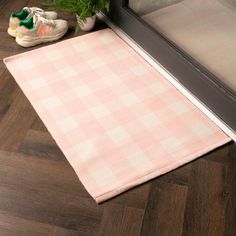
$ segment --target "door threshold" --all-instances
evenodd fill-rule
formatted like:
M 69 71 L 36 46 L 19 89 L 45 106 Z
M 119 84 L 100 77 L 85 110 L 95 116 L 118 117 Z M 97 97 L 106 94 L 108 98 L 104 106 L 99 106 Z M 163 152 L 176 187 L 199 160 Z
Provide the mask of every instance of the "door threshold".
M 142 48 L 131 38 L 122 30 L 114 24 L 111 21 L 105 14 L 101 13 L 97 14 L 97 15 L 99 19 L 100 20 L 104 22 L 123 40 L 141 56 L 155 69 L 161 74 L 173 85 L 198 108 L 211 120 L 221 129 L 231 138 L 235 141 L 236 141 L 236 135 L 233 130 L 229 127 L 218 117 L 204 104 L 181 84 L 176 77 L 175 77 L 170 73 L 156 60 Z

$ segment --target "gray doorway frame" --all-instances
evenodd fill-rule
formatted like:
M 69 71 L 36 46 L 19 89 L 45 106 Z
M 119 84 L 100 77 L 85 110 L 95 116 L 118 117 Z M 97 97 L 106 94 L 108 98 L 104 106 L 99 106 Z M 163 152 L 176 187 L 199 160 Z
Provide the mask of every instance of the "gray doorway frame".
M 205 68 L 162 35 L 151 27 L 128 7 L 128 0 L 111 0 L 110 9 L 108 16 L 112 22 L 120 28 L 141 47 L 156 60 L 178 80 L 192 95 L 196 97 L 236 135 L 236 96 L 235 92 L 222 83 L 218 78 Z

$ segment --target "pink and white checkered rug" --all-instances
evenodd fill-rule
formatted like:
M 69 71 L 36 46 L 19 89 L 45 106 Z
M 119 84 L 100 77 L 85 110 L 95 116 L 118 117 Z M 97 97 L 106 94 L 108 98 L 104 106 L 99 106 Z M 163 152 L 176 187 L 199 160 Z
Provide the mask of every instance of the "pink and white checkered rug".
M 178 167 L 230 141 L 226 135 L 172 85 L 155 70 L 113 32 L 109 28 L 65 41 L 4 59 L 6 65 L 67 158 L 87 190 L 97 202 L 101 202 L 133 187 Z

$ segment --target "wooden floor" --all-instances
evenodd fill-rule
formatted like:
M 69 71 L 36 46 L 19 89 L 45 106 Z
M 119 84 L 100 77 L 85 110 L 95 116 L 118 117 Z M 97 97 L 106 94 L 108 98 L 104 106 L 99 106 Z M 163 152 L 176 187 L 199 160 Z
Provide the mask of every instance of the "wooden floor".
M 37 5 L 38 0 L 0 0 L 0 137 L 0 236 L 72 236 L 83 235 L 134 236 L 138 235 L 173 236 L 183 235 L 188 236 L 216 236 L 221 235 L 236 236 L 236 145 L 231 143 L 193 162 L 121 195 L 100 205 L 96 204 L 88 194 L 32 107 L 2 62 L 2 58 L 22 52 L 27 50 L 17 46 L 13 38 L 9 37 L 6 32 L 9 15 L 12 11 L 16 11 L 26 5 Z M 69 15 L 63 15 L 69 22 L 71 27 L 75 24 L 74 17 Z M 69 29 L 66 39 L 74 36 L 73 29 Z M 99 23 L 95 29 L 105 27 Z

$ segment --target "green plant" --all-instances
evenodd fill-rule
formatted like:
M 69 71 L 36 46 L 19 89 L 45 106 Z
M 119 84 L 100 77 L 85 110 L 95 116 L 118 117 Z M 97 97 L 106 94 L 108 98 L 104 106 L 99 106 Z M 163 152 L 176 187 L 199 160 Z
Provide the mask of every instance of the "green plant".
M 90 17 L 95 14 L 104 9 L 108 10 L 109 6 L 109 0 L 48 0 L 44 5 L 51 7 L 55 9 L 61 10 L 70 13 L 75 13 L 79 15 L 81 20 L 83 21 L 88 17 Z

